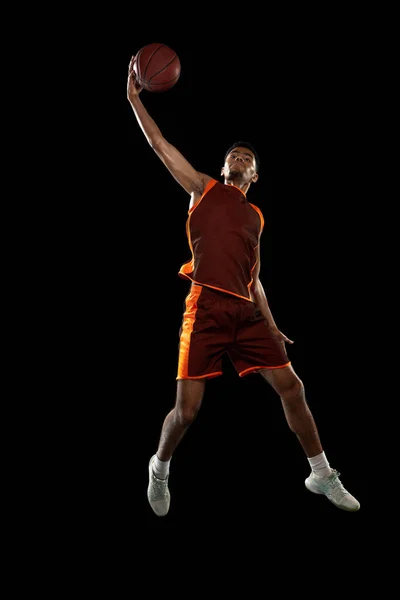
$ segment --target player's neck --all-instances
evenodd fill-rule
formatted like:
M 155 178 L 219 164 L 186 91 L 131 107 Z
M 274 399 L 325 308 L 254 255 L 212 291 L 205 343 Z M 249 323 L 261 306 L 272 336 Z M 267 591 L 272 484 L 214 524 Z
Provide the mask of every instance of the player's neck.
M 226 185 L 230 185 L 238 188 L 246 195 L 250 186 L 250 182 L 246 183 L 243 183 L 243 182 L 230 179 L 225 179 L 224 184 Z

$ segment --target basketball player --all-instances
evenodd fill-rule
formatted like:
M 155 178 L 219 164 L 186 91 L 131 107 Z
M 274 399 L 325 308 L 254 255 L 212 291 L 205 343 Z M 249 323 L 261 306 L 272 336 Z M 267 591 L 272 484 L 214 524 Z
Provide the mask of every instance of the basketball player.
M 179 275 L 190 282 L 190 290 L 186 298 L 181 330 L 177 374 L 177 390 L 174 408 L 165 417 L 156 452 L 149 460 L 149 483 L 147 493 L 149 504 L 157 516 L 166 516 L 171 502 L 168 484 L 171 457 L 200 409 L 207 379 L 222 375 L 221 357 L 226 352 L 240 377 L 258 372 L 272 387 L 280 398 L 288 425 L 298 438 L 312 470 L 304 483 L 307 489 L 317 494 L 323 494 L 337 507 L 346 511 L 357 511 L 361 505 L 342 485 L 337 471 L 331 468 L 320 441 L 316 425 L 306 401 L 303 384 L 295 372 L 288 357 L 285 345 L 294 343 L 279 330 L 272 315 L 260 278 L 260 238 L 264 223 L 263 215 L 258 207 L 249 202 L 247 198 L 250 187 L 258 181 L 259 156 L 250 143 L 241 141 L 232 145 L 226 153 L 221 171 L 222 183 L 203 173 L 196 171 L 178 150 L 166 140 L 138 96 L 142 89 L 136 80 L 133 68 L 134 56 L 129 63 L 127 95 L 137 121 L 151 147 L 171 174 L 190 196 L 187 232 L 192 259 L 181 267 Z

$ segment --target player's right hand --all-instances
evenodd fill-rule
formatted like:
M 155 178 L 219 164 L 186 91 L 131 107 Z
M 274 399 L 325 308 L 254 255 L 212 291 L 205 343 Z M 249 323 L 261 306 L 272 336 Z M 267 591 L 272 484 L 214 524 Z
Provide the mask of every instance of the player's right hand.
M 137 97 L 143 88 L 138 84 L 134 70 L 134 66 L 135 56 L 132 56 L 129 65 L 128 70 L 127 93 L 128 100 L 132 100 L 136 95 Z

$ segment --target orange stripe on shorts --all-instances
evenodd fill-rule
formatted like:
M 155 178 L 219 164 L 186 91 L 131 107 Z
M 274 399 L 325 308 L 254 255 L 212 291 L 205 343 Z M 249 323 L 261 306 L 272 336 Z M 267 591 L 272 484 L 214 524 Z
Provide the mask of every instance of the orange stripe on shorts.
M 188 377 L 188 366 L 191 336 L 196 318 L 197 306 L 197 300 L 202 290 L 201 286 L 194 285 L 191 288 L 190 292 L 186 298 L 186 309 L 183 316 L 182 331 L 180 338 L 178 370 L 178 379 Z

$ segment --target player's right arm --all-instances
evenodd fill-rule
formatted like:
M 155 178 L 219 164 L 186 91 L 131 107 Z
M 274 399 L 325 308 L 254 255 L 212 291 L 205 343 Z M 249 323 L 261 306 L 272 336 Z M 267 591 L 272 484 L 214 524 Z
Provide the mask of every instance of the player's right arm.
M 191 204 L 195 202 L 201 195 L 211 177 L 203 173 L 196 171 L 193 167 L 177 149 L 177 148 L 167 141 L 162 134 L 159 128 L 144 106 L 139 96 L 142 89 L 139 85 L 135 78 L 135 74 L 133 69 L 134 57 L 132 57 L 129 66 L 128 75 L 127 94 L 128 98 L 137 120 L 149 144 L 176 180 L 192 197 Z

